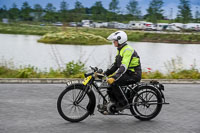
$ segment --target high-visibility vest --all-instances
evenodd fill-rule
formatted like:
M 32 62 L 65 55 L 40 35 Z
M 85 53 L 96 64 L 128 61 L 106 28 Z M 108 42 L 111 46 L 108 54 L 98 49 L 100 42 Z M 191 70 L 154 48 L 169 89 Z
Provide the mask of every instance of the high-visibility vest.
M 119 48 L 116 56 L 116 60 L 115 60 L 117 64 L 118 69 L 121 65 L 122 65 L 126 67 L 127 69 L 133 71 L 134 73 L 135 69 L 138 69 L 136 68 L 140 67 L 140 58 L 135 50 L 130 46 L 128 45 L 126 45 L 120 49 Z

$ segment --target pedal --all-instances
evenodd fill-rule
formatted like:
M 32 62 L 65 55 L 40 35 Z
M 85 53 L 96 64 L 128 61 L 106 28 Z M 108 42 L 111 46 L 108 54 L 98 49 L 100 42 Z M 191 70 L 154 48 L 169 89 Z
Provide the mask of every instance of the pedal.
M 109 115 L 109 112 L 108 111 L 104 111 L 103 114 L 105 115 Z
M 106 106 L 102 104 L 98 104 L 97 106 L 98 110 L 100 113 L 104 114 L 105 111 L 107 111 L 107 107 Z

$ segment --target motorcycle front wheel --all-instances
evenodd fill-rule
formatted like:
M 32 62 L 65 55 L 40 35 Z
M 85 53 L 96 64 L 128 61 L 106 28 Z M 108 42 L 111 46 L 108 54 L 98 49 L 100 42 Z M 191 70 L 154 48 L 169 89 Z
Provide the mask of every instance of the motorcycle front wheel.
M 83 120 L 88 117 L 90 113 L 89 112 L 87 108 L 88 105 L 90 101 L 90 97 L 89 97 L 88 93 L 85 94 L 83 85 L 69 85 L 59 96 L 57 102 L 57 107 L 58 111 L 62 118 L 68 121 L 73 122 L 78 122 Z

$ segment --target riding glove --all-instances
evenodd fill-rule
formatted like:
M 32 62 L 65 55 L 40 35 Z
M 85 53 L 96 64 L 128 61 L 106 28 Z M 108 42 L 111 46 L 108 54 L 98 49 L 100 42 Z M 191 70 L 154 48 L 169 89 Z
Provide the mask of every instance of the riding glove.
M 116 80 L 113 78 L 108 78 L 107 80 L 108 84 L 114 84 L 112 83 Z

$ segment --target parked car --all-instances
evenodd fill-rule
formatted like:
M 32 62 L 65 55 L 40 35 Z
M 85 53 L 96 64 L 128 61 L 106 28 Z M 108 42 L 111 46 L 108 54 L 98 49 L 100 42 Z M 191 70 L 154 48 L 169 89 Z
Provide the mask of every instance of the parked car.
M 76 22 L 71 22 L 70 21 L 69 26 L 74 27 L 78 26 L 77 25 Z
M 40 26 L 45 26 L 45 24 L 40 24 Z
M 171 24 L 167 26 L 169 27 L 166 28 L 167 31 L 181 31 L 181 29 Z
M 59 22 L 57 22 L 52 24 L 55 26 L 63 26 L 63 23 Z

